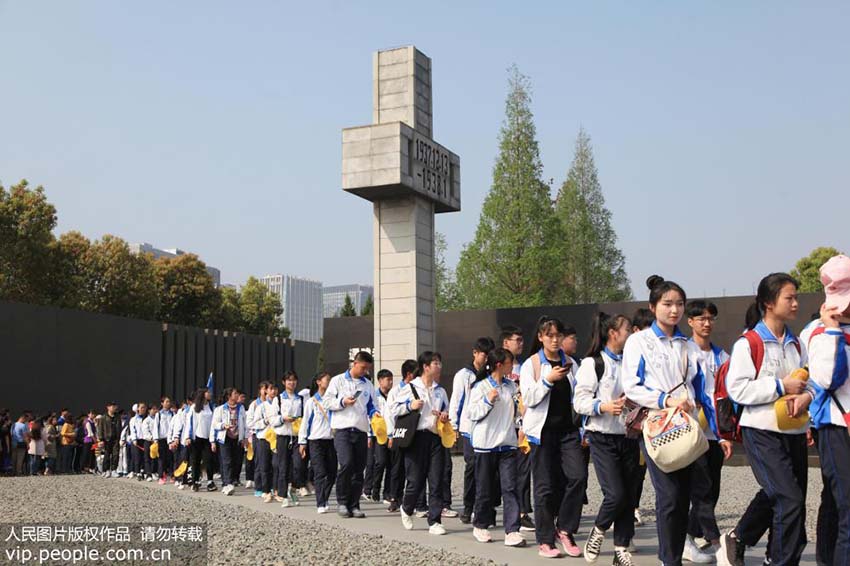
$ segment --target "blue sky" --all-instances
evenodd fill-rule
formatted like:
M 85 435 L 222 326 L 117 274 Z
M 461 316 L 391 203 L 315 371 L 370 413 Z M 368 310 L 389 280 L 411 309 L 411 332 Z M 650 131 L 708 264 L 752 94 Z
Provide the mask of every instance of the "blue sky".
M 43 186 L 59 211 L 59 232 L 76 229 L 93 238 L 108 232 L 127 239 L 193 251 L 222 271 L 223 282 L 241 283 L 249 276 L 283 271 L 335 284 L 372 281 L 371 204 L 341 191 L 341 129 L 371 122 L 371 56 L 378 49 L 413 43 L 433 59 L 435 139 L 462 156 L 462 212 L 438 216 L 437 227 L 448 236 L 450 264 L 473 235 L 483 199 L 489 188 L 506 93 L 506 68 L 515 62 L 534 84 L 533 106 L 546 177 L 559 187 L 569 166 L 576 134 L 582 124 L 592 137 L 599 175 L 637 297 L 646 297 L 643 281 L 652 272 L 679 281 L 691 296 L 749 294 L 762 274 L 786 269 L 816 246 L 833 245 L 847 251 L 848 155 L 850 143 L 850 4 L 838 2 L 608 2 L 604 3 L 384 2 L 0 2 L 0 182 L 7 186 L 22 178 Z

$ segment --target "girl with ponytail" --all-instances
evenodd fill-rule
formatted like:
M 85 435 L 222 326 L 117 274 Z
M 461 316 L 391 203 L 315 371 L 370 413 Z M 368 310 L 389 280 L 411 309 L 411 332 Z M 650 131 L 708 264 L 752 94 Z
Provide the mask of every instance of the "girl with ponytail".
M 600 553 L 606 531 L 614 525 L 615 564 L 626 565 L 632 561 L 628 548 L 634 535 L 634 525 L 632 503 L 633 484 L 638 476 L 639 448 L 637 440 L 626 438 L 623 410 L 625 400 L 622 378 L 622 354 L 625 343 L 631 332 L 631 322 L 623 315 L 609 315 L 600 311 L 594 319 L 591 346 L 578 371 L 575 396 L 576 412 L 586 416 L 585 435 L 590 445 L 590 454 L 604 497 L 593 527 L 584 547 L 585 560 L 594 562 Z
M 696 423 L 697 417 L 696 405 L 702 400 L 695 391 L 694 383 L 704 379 L 698 360 L 698 349 L 677 327 L 685 312 L 686 295 L 682 287 L 653 274 L 647 281 L 649 292 L 649 307 L 656 319 L 649 327 L 630 336 L 626 341 L 623 352 L 621 380 L 626 397 L 639 406 L 650 409 L 677 408 L 689 413 Z M 711 484 L 707 459 L 704 454 L 684 468 L 671 472 L 664 472 L 649 458 L 642 437 L 639 441 L 656 494 L 656 517 L 659 559 L 665 564 L 680 564 L 683 559 L 701 563 L 714 561 L 719 545 L 719 535 L 710 496 Z M 704 538 L 717 543 L 704 552 L 694 545 L 686 546 L 688 518 L 690 503 L 702 519 Z
M 724 536 L 721 542 L 727 557 L 743 556 L 744 546 L 755 543 L 738 537 L 753 530 L 748 525 L 753 507 L 761 507 L 769 517 L 772 507 L 772 532 L 779 536 L 771 537 L 768 551 L 770 560 L 776 564 L 798 564 L 806 544 L 805 526 L 807 475 L 807 451 L 806 436 L 808 421 L 800 426 L 778 415 L 774 402 L 784 396 L 786 405 L 780 407 L 792 418 L 805 414 L 815 394 L 808 389 L 805 379 L 807 375 L 801 368 L 806 365 L 805 351 L 788 325 L 798 315 L 797 281 L 786 273 L 773 273 L 760 280 L 756 297 L 746 313 L 747 332 L 733 345 L 726 381 L 730 398 L 744 408 L 739 420 L 745 449 L 754 475 L 766 497 L 759 494 L 735 529 Z

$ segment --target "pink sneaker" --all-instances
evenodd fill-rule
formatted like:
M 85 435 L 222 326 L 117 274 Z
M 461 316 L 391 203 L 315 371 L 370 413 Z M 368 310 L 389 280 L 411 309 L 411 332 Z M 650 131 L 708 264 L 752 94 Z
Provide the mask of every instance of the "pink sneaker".
M 543 544 L 539 546 L 538 555 L 544 558 L 560 558 L 562 555 L 560 551 L 557 548 L 547 544 Z
M 166 479 L 163 477 L 158 480 L 158 484 L 161 485 L 165 485 L 166 483 Z
M 564 531 L 558 530 L 556 533 L 557 542 L 561 544 L 566 554 L 571 557 L 579 557 L 582 553 L 581 549 L 576 544 L 573 535 Z

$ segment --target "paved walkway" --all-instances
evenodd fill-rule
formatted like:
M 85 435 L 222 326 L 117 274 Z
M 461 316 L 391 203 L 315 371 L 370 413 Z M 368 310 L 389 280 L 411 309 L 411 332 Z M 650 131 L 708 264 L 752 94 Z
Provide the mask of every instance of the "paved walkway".
M 332 512 L 321 515 L 317 514 L 314 497 L 302 498 L 299 507 L 281 508 L 279 503 L 264 504 L 262 500 L 253 496 L 253 492 L 240 487 L 230 496 L 223 496 L 219 491 L 211 493 L 203 491 L 195 493 L 190 490 L 178 490 L 172 485 L 160 486 L 155 483 L 143 483 L 153 489 L 166 489 L 174 493 L 237 505 L 258 511 L 314 522 L 333 528 L 343 528 L 353 532 L 380 535 L 398 543 L 412 542 L 433 548 L 447 550 L 474 556 L 500 564 L 550 564 L 554 561 L 538 557 L 533 533 L 523 533 L 529 546 L 520 549 L 504 547 L 503 542 L 504 532 L 497 528 L 491 529 L 494 541 L 487 544 L 478 543 L 472 536 L 471 525 L 464 525 L 457 519 L 444 519 L 443 523 L 448 533 L 443 536 L 428 535 L 426 519 L 414 518 L 414 530 L 408 532 L 402 527 L 399 513 L 387 513 L 384 504 L 363 502 L 361 508 L 367 515 L 366 519 L 343 519 L 335 514 L 335 505 L 331 506 Z M 638 552 L 632 556 L 638 565 L 658 564 L 655 524 L 637 527 L 635 541 Z M 609 536 L 606 540 L 597 565 L 611 564 L 613 557 L 613 544 Z M 583 546 L 587 534 L 592 526 L 593 515 L 585 515 L 582 519 L 580 532 L 577 536 L 578 545 Z M 761 565 L 764 553 L 764 544 L 747 552 L 747 565 Z M 814 565 L 814 545 L 810 544 L 804 555 L 802 564 Z M 565 558 L 567 563 L 575 565 L 586 564 L 583 558 Z M 496 520 L 501 527 L 501 516 Z

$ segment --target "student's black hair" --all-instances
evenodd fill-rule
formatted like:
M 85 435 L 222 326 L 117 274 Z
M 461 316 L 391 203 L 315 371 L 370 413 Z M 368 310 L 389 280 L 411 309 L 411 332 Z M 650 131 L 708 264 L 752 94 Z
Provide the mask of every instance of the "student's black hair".
M 424 367 L 430 364 L 435 361 L 442 361 L 442 356 L 438 352 L 430 351 L 426 351 L 419 355 L 417 361 L 417 365 L 416 376 L 419 377 L 423 376 Z
M 361 350 L 354 356 L 354 362 L 363 362 L 373 364 L 374 360 L 373 356 L 369 352 Z
M 668 291 L 677 291 L 681 296 L 683 301 L 687 300 L 686 294 L 682 287 L 673 281 L 666 281 L 663 277 L 656 275 L 651 275 L 646 281 L 646 285 L 650 291 L 649 300 L 650 305 L 655 306 Z
M 231 387 L 226 387 L 222 392 L 219 401 L 219 405 L 223 405 L 228 403 L 230 395 L 237 389 Z
M 318 391 L 318 382 L 324 377 L 329 375 L 329 373 L 324 371 L 319 371 L 321 372 L 316 373 L 313 378 L 311 382 L 310 389 L 310 397 L 314 396 Z
M 795 288 L 799 288 L 799 282 L 789 274 L 780 272 L 778 273 L 772 273 L 766 276 L 760 281 L 755 299 L 746 312 L 745 322 L 748 329 L 752 330 L 765 315 L 768 303 L 773 303 L 777 300 L 782 289 L 787 284 L 792 284 Z
M 574 327 L 570 325 L 565 325 L 564 331 L 563 333 L 565 337 L 576 335 L 577 335 L 577 331 L 576 331 L 575 327 Z
M 530 352 L 530 356 L 536 353 L 542 348 L 542 343 L 539 338 L 539 334 L 548 332 L 553 326 L 559 334 L 565 334 L 566 328 L 561 320 L 550 316 L 544 315 L 538 319 Z
M 478 337 L 473 345 L 473 350 L 476 351 L 489 354 L 496 346 L 492 338 L 488 337 Z
M 40 440 L 42 437 L 42 430 L 40 421 L 35 421 L 34 426 L 30 429 L 29 434 L 33 440 Z
M 512 336 L 517 335 L 522 336 L 522 329 L 517 326 L 512 325 L 502 326 L 499 337 L 499 343 L 501 347 L 504 343 L 504 341 L 510 339 Z
M 193 408 L 195 413 L 200 413 L 203 409 L 206 402 L 205 396 L 208 389 L 204 387 L 201 387 L 196 390 L 193 400 Z
M 688 318 L 695 318 L 700 316 L 707 311 L 712 317 L 716 317 L 718 314 L 717 306 L 712 302 L 701 299 L 694 299 L 696 300 L 689 301 L 686 306 L 686 314 Z
M 290 371 L 285 372 L 282 379 L 282 383 L 284 382 L 291 377 L 294 377 L 296 381 L 297 382 L 299 378 L 296 372 L 292 370 L 288 370 Z
M 387 377 L 393 377 L 393 373 L 388 369 L 382 369 L 378 371 L 377 375 L 377 379 L 381 379 Z
M 488 353 L 486 365 L 476 373 L 475 382 L 477 382 L 487 378 L 493 371 L 498 363 L 505 363 L 509 358 L 512 362 L 515 358 L 510 351 L 504 348 L 499 347 Z
M 607 344 L 609 332 L 612 330 L 617 330 L 621 328 L 623 324 L 632 324 L 626 316 L 619 314 L 609 315 L 603 311 L 599 311 L 593 320 L 591 339 L 591 343 L 585 357 L 594 357 L 600 354 Z
M 408 359 L 403 362 L 401 369 L 401 378 L 403 379 L 409 374 L 415 374 L 417 367 L 417 360 Z

